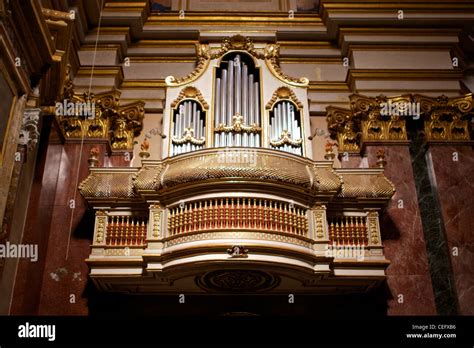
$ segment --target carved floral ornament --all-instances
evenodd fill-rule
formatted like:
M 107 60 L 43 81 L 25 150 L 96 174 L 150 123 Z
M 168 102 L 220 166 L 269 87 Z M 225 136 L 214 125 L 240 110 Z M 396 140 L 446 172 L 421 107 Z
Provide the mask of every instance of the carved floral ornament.
M 394 97 L 386 97 L 382 95 L 377 97 L 368 97 L 354 94 L 350 96 L 351 110 L 331 106 L 327 107 L 327 116 L 328 128 L 333 138 L 337 139 L 340 152 L 359 153 L 365 143 L 375 142 L 380 143 L 404 143 L 408 142 L 406 126 L 406 119 L 423 122 L 424 131 L 427 142 L 471 142 L 471 131 L 469 127 L 469 121 L 472 116 L 473 103 L 472 102 L 472 93 L 461 97 L 451 98 L 444 96 L 433 98 L 420 95 L 405 95 Z
M 188 86 L 183 89 L 180 92 L 178 96 L 171 104 L 171 108 L 176 108 L 179 104 L 182 101 L 186 99 L 190 100 L 194 100 L 200 103 L 202 107 L 205 111 L 209 109 L 209 105 L 208 104 L 205 100 L 200 90 L 195 87 L 191 86 Z
M 272 108 L 275 104 L 276 103 L 281 100 L 289 100 L 293 102 L 297 107 L 298 109 L 302 109 L 303 105 L 296 96 L 294 92 L 290 88 L 283 86 L 281 87 L 280 87 L 273 93 L 272 97 L 266 105 L 266 110 L 271 110 Z
M 309 83 L 309 79 L 304 77 L 300 78 L 294 78 L 284 74 L 280 67 L 279 58 L 279 52 L 280 46 L 277 44 L 267 44 L 265 48 L 255 48 L 253 42 L 250 38 L 239 35 L 235 35 L 224 39 L 219 48 L 212 47 L 208 44 L 196 44 L 196 53 L 197 59 L 196 66 L 193 72 L 182 78 L 177 78 L 173 76 L 168 76 L 165 80 L 168 86 L 175 87 L 185 85 L 198 79 L 208 67 L 211 60 L 220 58 L 225 54 L 230 51 L 236 50 L 245 51 L 257 59 L 264 60 L 271 73 L 281 81 L 287 84 L 297 87 L 306 87 Z
M 111 151 L 128 151 L 133 150 L 134 140 L 140 133 L 143 127 L 144 109 L 145 103 L 142 101 L 138 101 L 124 105 L 119 105 L 121 92 L 117 90 L 113 90 L 96 94 L 92 93 L 76 93 L 68 72 L 66 80 L 64 91 L 60 100 L 56 103 L 55 110 L 56 118 L 60 129 L 66 140 L 71 139 L 92 139 L 96 140 L 101 139 L 108 141 Z

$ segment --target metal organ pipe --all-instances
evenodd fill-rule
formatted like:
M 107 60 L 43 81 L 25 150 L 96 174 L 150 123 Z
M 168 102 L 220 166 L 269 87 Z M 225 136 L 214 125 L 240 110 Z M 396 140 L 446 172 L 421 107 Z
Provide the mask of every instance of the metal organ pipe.
M 219 126 L 220 121 L 221 109 L 221 79 L 217 77 L 216 82 L 216 89 L 215 94 L 216 92 L 215 103 L 215 108 L 214 112 L 215 122 L 215 127 Z M 216 133 L 215 134 L 214 138 L 215 146 L 219 147 L 220 138 L 220 134 Z
M 220 107 L 221 113 L 219 121 L 219 122 L 225 125 L 227 124 L 227 118 L 226 120 L 227 114 L 227 70 L 222 69 L 221 94 L 221 109 Z M 226 146 L 226 140 L 225 142 L 226 137 L 225 133 L 220 133 L 219 136 L 220 140 L 219 141 L 219 146 Z
M 248 85 L 249 103 L 249 107 L 248 105 L 249 111 L 249 125 L 255 124 L 254 123 L 254 95 L 253 90 L 254 80 L 254 76 L 252 73 L 249 77 Z M 252 133 L 250 134 L 249 135 L 249 141 L 248 146 L 253 147 L 254 145 L 254 134 Z
M 256 72 L 251 70 L 251 65 L 247 65 L 242 59 L 242 54 L 237 54 L 227 61 L 222 61 L 216 77 L 215 88 L 214 119 L 214 127 L 218 127 L 221 124 L 228 126 L 233 126 L 233 117 L 237 114 L 241 115 L 243 124 L 249 126 L 255 124 L 260 126 L 260 85 L 258 79 L 255 74 Z M 260 135 L 246 132 L 239 133 L 229 132 L 222 132 L 214 135 L 214 147 L 233 146 L 237 146 L 252 147 L 260 145 Z
M 241 87 L 242 77 L 241 72 L 242 74 L 240 55 L 237 55 L 234 60 L 235 76 L 235 114 L 241 114 L 241 101 L 242 103 L 241 96 Z M 234 134 L 234 141 L 233 145 L 236 146 L 240 146 L 241 144 L 241 134 L 237 133 L 238 134 Z
M 227 86 L 228 90 L 227 102 L 228 108 L 226 125 L 232 125 L 232 118 L 234 114 L 234 62 L 231 60 L 229 60 L 228 65 L 228 82 Z M 227 146 L 231 146 L 233 145 L 232 132 L 228 132 L 230 133 L 227 133 Z
M 302 134 L 301 129 L 298 125 L 299 117 L 294 105 L 290 102 L 286 101 L 282 101 L 275 105 L 272 112 L 270 122 L 270 140 L 277 140 L 281 138 L 282 134 L 285 130 L 290 134 L 292 140 L 302 139 Z M 284 144 L 280 146 L 272 146 L 273 148 L 298 155 L 302 155 L 302 147 L 296 147 L 288 144 Z
M 254 105 L 255 109 L 254 113 L 255 123 L 258 125 L 256 126 L 260 125 L 260 115 L 259 96 L 259 84 L 258 82 L 254 82 Z M 255 138 L 254 145 L 256 147 L 260 146 L 260 134 L 255 134 Z
M 248 71 L 248 67 L 244 62 L 242 70 L 242 110 L 243 120 L 244 124 L 248 125 Z M 248 145 L 248 133 L 244 133 L 243 136 L 242 142 L 242 146 L 247 147 Z
M 185 134 L 185 130 L 189 128 L 193 130 L 194 138 L 199 140 L 201 137 L 205 136 L 204 131 L 205 122 L 203 118 L 201 118 L 201 113 L 197 102 L 189 100 L 187 100 L 179 105 L 174 117 L 173 134 L 173 138 L 178 139 L 182 138 Z M 189 142 L 182 144 L 175 144 L 171 143 L 171 150 L 170 152 L 172 156 L 187 152 L 198 150 L 204 148 L 204 145 L 196 145 Z

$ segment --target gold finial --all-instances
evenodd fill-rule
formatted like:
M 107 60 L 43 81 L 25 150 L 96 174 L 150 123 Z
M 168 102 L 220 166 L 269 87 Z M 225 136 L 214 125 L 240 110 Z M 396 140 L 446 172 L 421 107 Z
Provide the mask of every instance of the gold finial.
M 91 148 L 90 152 L 90 156 L 88 160 L 88 163 L 90 168 L 95 167 L 99 164 L 98 156 L 100 152 L 98 147 L 95 146 Z
M 151 156 L 148 150 L 149 150 L 150 144 L 147 138 L 145 138 L 142 143 L 140 147 L 141 150 L 139 154 L 140 158 L 145 159 L 146 159 Z
M 378 167 L 383 168 L 384 168 L 387 163 L 387 161 L 385 161 L 385 150 L 381 149 L 378 149 L 376 153 L 377 161 L 376 163 Z
M 327 160 L 334 160 L 335 156 L 334 151 L 333 153 L 333 148 L 335 145 L 335 143 L 333 143 L 328 140 L 325 145 L 325 149 L 326 153 L 324 157 Z

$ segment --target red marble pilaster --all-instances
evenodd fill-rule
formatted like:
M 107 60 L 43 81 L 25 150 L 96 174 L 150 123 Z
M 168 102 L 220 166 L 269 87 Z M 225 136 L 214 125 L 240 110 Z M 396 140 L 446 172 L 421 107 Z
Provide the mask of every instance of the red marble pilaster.
M 97 146 L 100 152 L 99 159 L 100 164 L 104 163 L 105 144 L 98 145 L 86 144 L 82 145 L 82 158 L 80 142 L 71 144 L 48 144 L 44 162 L 38 166 L 30 198 L 30 205 L 28 209 L 27 224 L 24 234 L 23 244 L 39 244 L 39 260 L 35 263 L 21 260 L 16 277 L 15 293 L 11 311 L 12 314 L 34 315 L 84 315 L 88 314 L 87 301 L 83 295 L 88 277 L 88 268 L 84 261 L 89 256 L 93 219 L 85 221 L 86 204 L 76 187 L 89 173 L 87 161 L 92 147 Z M 71 209 L 71 202 L 75 198 L 75 209 Z M 71 295 L 75 295 L 75 303 L 71 303 Z
M 459 313 L 465 315 L 474 315 L 474 211 L 474 184 L 472 180 L 472 174 L 474 170 L 474 152 L 471 146 L 465 145 L 429 145 L 429 166 L 436 189 L 442 215 L 446 240 L 449 248 L 449 253 L 459 306 Z
M 396 192 L 385 212 L 382 213 L 380 222 L 381 226 L 385 256 L 392 262 L 387 270 L 387 282 L 391 295 L 388 301 L 388 315 L 433 315 L 437 314 L 432 286 L 427 254 L 417 195 L 410 154 L 408 145 L 375 146 L 371 145 L 366 148 L 370 167 L 375 167 L 377 159 L 376 154 L 379 149 L 385 150 L 387 164 L 385 168 L 385 176 L 396 186 Z M 403 303 L 399 302 L 402 298 L 398 296 L 403 294 Z

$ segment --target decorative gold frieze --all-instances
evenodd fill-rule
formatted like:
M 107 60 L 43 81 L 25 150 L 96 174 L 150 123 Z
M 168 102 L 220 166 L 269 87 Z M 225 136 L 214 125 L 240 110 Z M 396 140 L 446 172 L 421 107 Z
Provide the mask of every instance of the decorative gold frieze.
M 381 238 L 379 222 L 378 217 L 379 216 L 378 212 L 374 211 L 369 211 L 367 214 L 367 219 L 366 217 L 367 222 L 368 238 L 369 238 L 368 242 L 369 246 L 380 246 L 382 245 Z
M 218 59 L 230 51 L 235 50 L 245 51 L 257 59 L 265 60 L 267 66 L 274 76 L 284 83 L 297 87 L 306 87 L 309 83 L 309 79 L 305 78 L 294 78 L 287 75 L 282 72 L 279 61 L 279 50 L 280 46 L 276 44 L 269 44 L 264 48 L 255 48 L 251 38 L 239 35 L 225 38 L 222 42 L 219 48 L 210 47 L 209 44 L 196 44 L 196 51 L 197 60 L 195 70 L 183 78 L 177 78 L 173 76 L 169 76 L 165 79 L 166 85 L 174 87 L 181 86 L 197 80 L 204 72 L 212 59 Z
M 326 207 L 323 205 L 317 205 L 312 209 L 313 219 L 313 239 L 318 240 L 328 240 L 328 229 L 326 215 Z
M 98 244 L 105 244 L 105 240 L 108 220 L 107 215 L 104 211 L 97 211 L 96 213 L 95 234 L 95 243 Z
M 449 98 L 443 95 L 436 98 L 432 98 L 420 95 L 414 95 L 414 101 L 420 104 L 420 108 L 421 112 L 424 117 L 424 129 L 427 142 L 464 142 L 472 140 L 471 135 L 472 130 L 469 129 L 469 122 L 473 113 L 473 105 L 472 94 L 468 94 L 462 97 Z
M 151 229 L 150 228 L 151 237 L 154 238 L 158 239 L 162 237 L 162 213 L 164 210 L 162 206 L 158 203 L 155 203 L 150 206 L 150 212 L 149 217 Z

